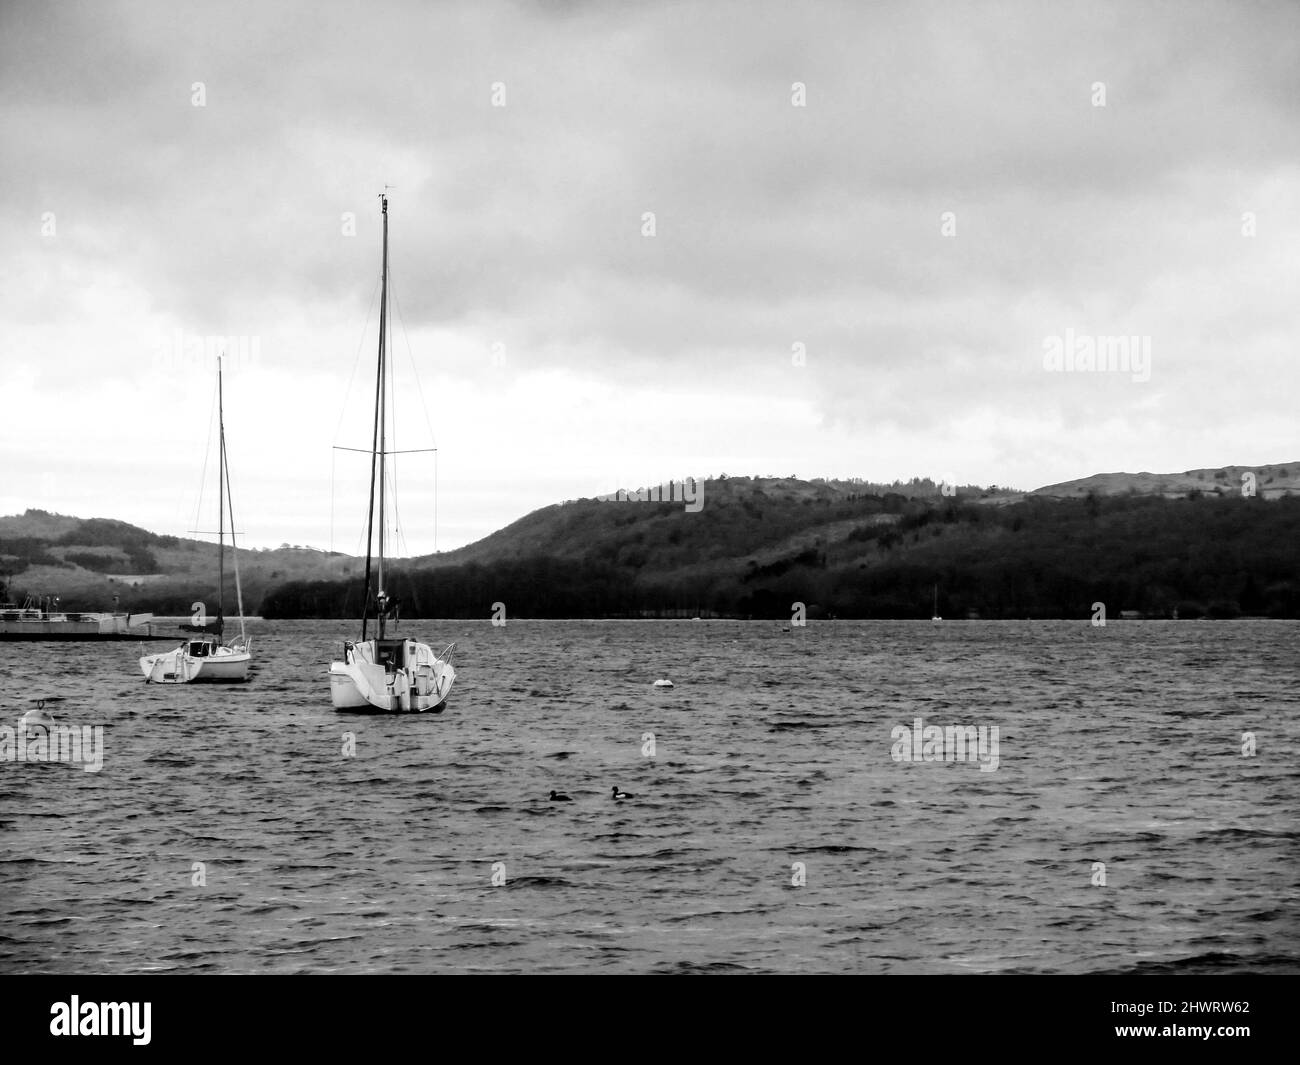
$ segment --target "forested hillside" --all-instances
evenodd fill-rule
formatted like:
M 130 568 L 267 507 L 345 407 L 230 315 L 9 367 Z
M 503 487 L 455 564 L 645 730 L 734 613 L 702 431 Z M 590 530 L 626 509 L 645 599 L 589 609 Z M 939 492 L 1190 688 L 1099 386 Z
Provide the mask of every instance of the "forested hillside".
M 1100 601 L 1111 618 L 1125 611 L 1156 617 L 1300 616 L 1300 500 L 1195 495 L 1182 499 L 1132 497 L 1067 499 L 1026 498 L 997 507 L 973 498 L 906 498 L 897 494 L 833 498 L 754 487 L 717 494 L 696 514 L 677 504 L 575 502 L 547 518 L 565 551 L 545 554 L 546 541 L 510 556 L 427 568 L 403 566 L 389 582 L 408 616 L 488 617 L 495 601 L 505 603 L 509 615 L 534 617 L 689 616 L 790 617 L 793 603 L 804 603 L 809 617 L 929 618 L 936 584 L 941 615 L 950 618 L 1085 618 Z M 271 591 L 261 609 L 268 616 L 358 616 L 361 600 L 360 583 L 292 582 Z
M 1300 617 L 1300 495 L 1290 494 L 1299 464 L 1255 468 L 1260 494 L 1242 496 L 1243 466 L 1170 475 L 1103 475 L 1026 494 L 998 488 L 942 486 L 924 478 L 888 485 L 788 478 L 721 477 L 700 482 L 692 492 L 696 502 L 586 499 L 545 507 L 461 550 L 389 563 L 389 593 L 401 598 L 403 615 L 485 618 L 502 602 L 509 617 L 723 616 L 788 619 L 799 602 L 809 617 L 929 618 L 937 586 L 939 613 L 946 618 L 1087 618 L 1099 601 L 1112 619 L 1124 613 L 1153 617 Z M 103 609 L 116 594 L 127 611 L 186 615 L 195 600 L 214 603 L 216 545 L 164 536 L 108 519 L 85 520 L 30 510 L 20 517 L 0 518 L 0 574 L 8 573 L 13 594 L 59 595 L 66 609 Z M 272 617 L 360 617 L 362 560 L 285 544 L 276 551 L 239 551 L 246 611 Z M 233 582 L 227 573 L 226 613 L 233 612 Z
M 116 595 L 123 610 L 170 615 L 189 615 L 192 602 L 202 601 L 213 608 L 216 601 L 217 544 L 157 534 L 121 521 L 99 518 L 83 519 L 31 509 L 21 515 L 0 517 L 0 580 L 19 601 L 26 595 L 57 597 L 63 609 L 95 611 L 110 608 Z M 358 561 L 347 556 L 286 545 L 276 550 L 239 550 L 239 560 L 246 610 L 253 614 L 269 587 L 293 578 L 343 576 L 361 569 Z M 235 592 L 230 549 L 226 547 L 226 613 L 234 611 Z

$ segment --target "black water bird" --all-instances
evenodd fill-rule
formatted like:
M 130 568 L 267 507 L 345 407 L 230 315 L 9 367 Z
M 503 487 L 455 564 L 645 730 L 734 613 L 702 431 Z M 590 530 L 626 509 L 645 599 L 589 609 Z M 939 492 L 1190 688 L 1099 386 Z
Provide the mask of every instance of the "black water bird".
M 570 796 L 556 792 L 555 790 L 550 790 L 550 801 L 557 802 L 569 802 L 573 801 Z
M 634 797 L 631 794 L 620 790 L 617 785 L 612 787 L 612 797 L 616 800 L 622 800 Z

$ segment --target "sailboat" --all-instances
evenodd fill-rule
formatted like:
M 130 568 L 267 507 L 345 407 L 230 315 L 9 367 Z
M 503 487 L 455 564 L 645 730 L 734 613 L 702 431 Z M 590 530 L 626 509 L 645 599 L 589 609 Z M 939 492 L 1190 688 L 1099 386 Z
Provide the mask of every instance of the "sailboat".
M 932 622 L 938 622 L 943 620 L 941 616 L 938 615 L 937 610 L 937 583 L 934 586 L 934 593 L 932 617 Z
M 140 666 L 147 682 L 165 683 L 220 682 L 243 682 L 247 680 L 251 663 L 250 643 L 245 628 L 233 510 L 231 500 L 224 425 L 222 363 L 218 355 L 218 423 L 219 427 L 217 613 L 212 621 L 200 620 L 202 614 L 195 614 L 196 625 L 181 625 L 182 630 L 202 634 L 188 638 L 172 651 L 140 657 Z M 226 643 L 220 642 L 224 631 L 225 549 L 225 520 L 228 514 L 230 518 L 230 533 L 239 620 L 239 635 Z
M 389 369 L 386 348 L 388 308 L 388 197 L 382 194 L 383 242 L 375 414 L 371 453 L 370 503 L 367 524 L 367 544 L 360 640 L 344 642 L 342 659 L 332 661 L 329 670 L 331 701 L 336 709 L 371 713 L 442 712 L 457 674 L 451 662 L 455 648 L 454 641 L 438 656 L 427 643 L 390 634 L 388 622 L 397 620 L 398 602 L 388 594 L 385 583 L 386 480 L 388 381 Z M 377 552 L 372 550 L 378 523 Z M 374 636 L 369 634 L 373 614 Z

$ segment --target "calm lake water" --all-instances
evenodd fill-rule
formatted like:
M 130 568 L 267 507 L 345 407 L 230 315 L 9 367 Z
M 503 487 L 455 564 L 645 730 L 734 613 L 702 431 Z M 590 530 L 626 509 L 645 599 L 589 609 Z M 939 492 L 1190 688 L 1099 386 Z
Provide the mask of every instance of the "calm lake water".
M 536 622 L 512 620 L 502 629 L 481 621 L 403 623 L 402 630 L 439 647 L 456 638 L 460 676 L 445 714 L 404 717 L 343 716 L 330 707 L 326 666 L 352 624 L 289 621 L 254 626 L 255 679 L 241 687 L 145 685 L 135 644 L 0 644 L 0 716 L 11 726 L 36 694 L 66 696 L 52 707 L 61 723 L 104 726 L 101 771 L 60 764 L 0 762 L 0 972 L 204 972 L 1300 972 L 1300 695 L 1297 622 L 921 622 L 811 622 L 803 629 L 758 621 Z M 924 725 L 998 727 L 997 770 L 973 761 L 895 761 L 891 729 Z M 1243 733 L 1253 733 L 1257 754 L 1243 757 Z M 574 803 L 548 802 L 550 789 L 567 791 Z M 614 784 L 635 796 L 615 803 Z

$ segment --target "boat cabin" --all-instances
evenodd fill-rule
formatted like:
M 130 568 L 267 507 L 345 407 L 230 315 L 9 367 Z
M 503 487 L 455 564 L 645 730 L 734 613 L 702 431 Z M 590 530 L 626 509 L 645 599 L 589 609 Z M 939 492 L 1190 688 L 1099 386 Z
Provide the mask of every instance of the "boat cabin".
M 375 664 L 383 665 L 387 671 L 392 671 L 406 667 L 406 641 L 401 639 L 384 639 L 375 641 Z

